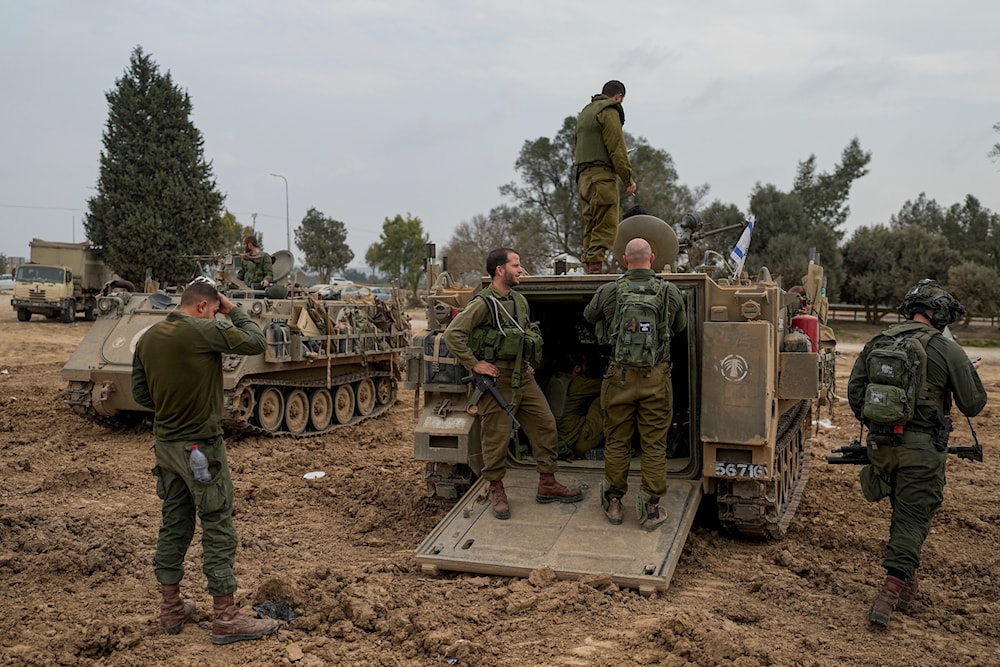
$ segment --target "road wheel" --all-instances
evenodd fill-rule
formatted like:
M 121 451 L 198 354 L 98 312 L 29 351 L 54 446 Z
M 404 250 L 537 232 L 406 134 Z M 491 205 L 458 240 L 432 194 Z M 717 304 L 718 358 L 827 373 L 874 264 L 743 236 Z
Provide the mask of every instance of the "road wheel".
M 334 397 L 334 415 L 338 423 L 345 424 L 349 422 L 354 415 L 355 403 L 355 399 L 353 389 L 350 384 L 344 384 L 337 387 Z
M 18 321 L 25 322 L 29 321 L 31 319 L 32 313 L 28 310 L 24 308 L 19 308 L 17 311 L 17 315 Z
M 85 308 L 84 317 L 85 321 L 91 322 L 96 320 L 95 308 L 92 306 Z
M 326 430 L 330 423 L 333 417 L 334 407 L 333 398 L 329 390 L 324 388 L 314 389 L 311 394 L 310 399 L 310 423 L 313 430 L 318 432 Z
M 390 401 L 392 397 L 392 384 L 390 379 L 386 377 L 380 377 L 375 382 L 375 391 L 376 401 L 378 405 L 384 405 Z
M 65 309 L 61 316 L 61 321 L 64 323 L 71 323 L 75 321 L 76 317 L 75 304 L 75 300 L 71 299 L 66 302 Z
M 256 411 L 257 419 L 261 427 L 269 431 L 275 432 L 279 429 L 284 418 L 285 404 L 284 398 L 280 390 L 272 387 L 262 390 L 258 397 Z
M 357 383 L 356 392 L 356 411 L 358 415 L 365 416 L 369 415 L 374 408 L 376 399 L 374 383 L 370 378 L 365 378 Z
M 309 400 L 304 390 L 300 389 L 293 389 L 288 393 L 285 403 L 285 423 L 288 430 L 293 434 L 297 435 L 303 433 L 309 423 L 310 415 L 310 409 Z

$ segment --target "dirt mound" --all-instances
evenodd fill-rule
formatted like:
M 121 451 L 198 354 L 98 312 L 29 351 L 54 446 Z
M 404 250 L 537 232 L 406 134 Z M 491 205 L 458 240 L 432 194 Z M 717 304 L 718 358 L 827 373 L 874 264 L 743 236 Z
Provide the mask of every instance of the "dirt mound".
M 73 416 L 62 402 L 61 366 L 91 324 L 17 321 L 10 310 L 0 312 L 4 349 L 0 379 L 0 581 L 0 662 L 6 665 L 230 665 L 234 664 L 495 665 L 838 665 L 996 664 L 1000 649 L 1000 569 L 998 555 L 1000 506 L 998 432 L 990 406 L 975 424 L 988 453 L 985 465 L 951 459 L 945 501 L 925 547 L 920 594 L 908 615 L 897 615 L 886 633 L 870 630 L 865 612 L 884 573 L 880 565 L 888 527 L 889 507 L 863 502 L 854 466 L 828 466 L 822 458 L 857 434 L 845 404 L 838 404 L 832 422 L 819 424 L 810 481 L 786 541 L 760 543 L 728 539 L 707 526 L 695 526 L 668 591 L 648 598 L 620 588 L 602 575 L 566 582 L 541 569 L 525 580 L 466 574 L 423 575 L 412 552 L 447 509 L 423 496 L 422 466 L 412 461 L 413 395 L 407 391 L 386 415 L 314 440 L 247 438 L 228 441 L 236 489 L 238 603 L 245 611 L 266 600 L 288 602 L 297 616 L 271 638 L 221 647 L 209 643 L 211 599 L 204 590 L 200 544 L 192 546 L 183 591 L 199 608 L 180 636 L 160 634 L 152 559 L 159 517 L 148 428 L 114 432 Z M 1000 363 L 982 373 L 993 400 L 1000 396 Z M 842 391 L 852 355 L 839 360 Z M 952 442 L 967 444 L 970 438 L 960 425 Z M 308 481 L 302 475 L 319 469 L 326 476 Z

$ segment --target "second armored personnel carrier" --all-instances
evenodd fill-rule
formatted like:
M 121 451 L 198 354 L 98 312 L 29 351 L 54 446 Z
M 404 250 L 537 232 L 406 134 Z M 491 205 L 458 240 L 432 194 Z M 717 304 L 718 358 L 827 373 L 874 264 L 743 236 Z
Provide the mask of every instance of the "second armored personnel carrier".
M 258 324 L 267 336 L 267 350 L 261 355 L 225 355 L 223 362 L 225 395 L 223 424 L 230 429 L 277 435 L 310 436 L 380 414 L 394 402 L 401 373 L 401 355 L 411 340 L 410 328 L 397 294 L 387 302 L 370 297 L 354 300 L 321 300 L 280 284 L 262 290 L 230 282 L 228 271 L 220 270 L 220 288 Z M 114 287 L 97 300 L 98 318 L 63 369 L 67 403 L 76 413 L 110 424 L 126 422 L 149 413 L 130 395 L 132 358 L 137 341 L 147 329 L 164 318 L 179 303 L 180 295 L 161 292 L 138 294 Z M 292 269 L 291 255 L 284 250 L 275 254 L 275 279 L 281 282 Z M 222 261 L 223 270 L 233 260 Z
M 668 509 L 669 521 L 656 532 L 646 533 L 628 515 L 624 526 L 609 526 L 596 495 L 603 473 L 601 447 L 560 457 L 559 480 L 589 489 L 582 503 L 539 505 L 533 501 L 537 477 L 523 432 L 512 432 L 506 482 L 512 518 L 497 522 L 490 511 L 488 483 L 478 477 L 482 464 L 479 423 L 470 410 L 466 372 L 448 352 L 439 329 L 415 337 L 406 378 L 425 393 L 414 440 L 415 458 L 426 462 L 428 494 L 457 500 L 455 507 L 416 551 L 426 571 L 443 569 L 525 576 L 536 568 L 550 567 L 562 578 L 609 572 L 617 583 L 646 592 L 666 588 L 699 505 L 715 512 L 722 530 L 742 537 L 779 539 L 785 536 L 806 484 L 810 459 L 808 446 L 813 410 L 833 381 L 834 342 L 813 312 L 822 312 L 822 267 L 811 263 L 805 285 L 809 300 L 781 288 L 764 268 L 756 278 L 714 279 L 703 272 L 667 272 L 659 274 L 681 289 L 689 327 L 671 342 L 674 421 L 668 437 L 668 496 L 661 501 Z M 582 312 L 597 288 L 618 275 L 556 275 L 522 277 L 519 285 L 543 334 L 545 364 L 535 372 L 558 421 L 566 405 L 565 359 L 587 359 L 599 379 L 611 351 L 598 343 Z M 643 235 L 653 246 L 659 272 L 678 258 L 678 241 L 670 227 L 648 215 L 623 221 L 616 253 L 620 256 L 627 239 Z M 635 453 L 630 491 L 623 504 L 628 509 L 638 486 L 639 455 Z

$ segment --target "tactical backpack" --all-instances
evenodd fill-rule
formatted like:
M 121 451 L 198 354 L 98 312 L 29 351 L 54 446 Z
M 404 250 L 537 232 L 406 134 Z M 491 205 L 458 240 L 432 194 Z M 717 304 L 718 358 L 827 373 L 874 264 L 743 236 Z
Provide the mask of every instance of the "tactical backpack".
M 929 341 L 938 331 L 919 330 L 915 332 L 901 332 L 895 335 L 884 334 L 871 345 L 865 360 L 868 378 L 864 393 L 863 418 L 872 424 L 887 426 L 905 424 L 913 418 L 918 404 L 936 404 L 926 385 L 927 369 L 927 358 L 926 347 Z
M 651 369 L 658 361 L 657 354 L 669 339 L 669 328 L 663 316 L 663 293 L 668 284 L 658 278 L 642 281 L 633 281 L 624 276 L 616 281 L 616 312 L 610 327 L 610 342 L 613 346 L 615 360 L 620 366 L 628 368 Z

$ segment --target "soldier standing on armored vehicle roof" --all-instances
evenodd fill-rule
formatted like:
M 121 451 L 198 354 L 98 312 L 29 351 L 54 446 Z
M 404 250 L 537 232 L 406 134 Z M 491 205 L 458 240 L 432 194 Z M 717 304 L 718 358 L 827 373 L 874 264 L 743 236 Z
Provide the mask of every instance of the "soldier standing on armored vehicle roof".
M 676 286 L 656 276 L 651 267 L 654 256 L 648 242 L 639 237 L 629 241 L 625 248 L 624 261 L 628 269 L 622 277 L 599 288 L 584 311 L 584 318 L 596 326 L 598 343 L 613 345 L 613 358 L 604 376 L 602 398 L 606 415 L 605 428 L 605 476 L 601 486 L 600 498 L 609 522 L 616 525 L 623 521 L 621 500 L 627 492 L 633 435 L 637 426 L 641 443 L 641 485 L 636 497 L 636 508 L 639 524 L 646 530 L 654 530 L 667 519 L 666 509 L 659 506 L 660 499 L 666 492 L 666 458 L 667 436 L 672 420 L 673 410 L 669 338 L 687 327 L 687 319 L 681 294 Z
M 618 178 L 626 185 L 626 194 L 631 195 L 637 192 L 622 128 L 625 120 L 622 102 L 625 96 L 625 87 L 620 81 L 612 80 L 605 83 L 601 94 L 593 96 L 590 103 L 582 109 L 578 117 L 575 135 L 575 160 L 578 188 L 582 202 L 585 227 L 581 260 L 585 265 L 588 274 L 601 274 L 606 251 L 613 246 L 618 231 L 620 199 Z
M 535 379 L 533 365 L 541 361 L 541 337 L 529 322 L 528 303 L 524 296 L 511 289 L 518 284 L 523 271 L 518 253 L 509 248 L 497 248 L 488 253 L 486 268 L 493 283 L 480 292 L 446 329 L 444 339 L 449 350 L 470 371 L 496 379 L 496 386 L 513 409 L 514 416 L 520 421 L 530 442 L 540 477 L 536 497 L 538 503 L 581 501 L 583 496 L 579 488 L 565 486 L 556 481 L 557 431 L 555 419 Z M 492 510 L 498 519 L 509 519 L 510 509 L 503 482 L 506 471 L 507 448 L 513 423 L 511 417 L 491 395 L 484 397 L 480 411 L 484 463 L 482 476 L 490 482 Z
M 943 501 L 948 437 L 952 427 L 949 416 L 952 399 L 963 414 L 970 417 L 979 414 L 986 404 L 987 395 L 976 370 L 981 362 L 971 363 L 959 345 L 939 333 L 965 311 L 962 305 L 933 281 L 924 279 L 908 291 L 898 310 L 907 320 L 890 327 L 868 342 L 856 360 L 849 380 L 848 399 L 855 416 L 868 427 L 867 451 L 871 464 L 861 470 L 861 485 L 866 499 L 874 503 L 889 496 L 892 508 L 889 540 L 883 565 L 888 573 L 883 586 L 869 612 L 870 623 L 887 627 L 893 610 L 908 611 L 918 587 L 916 575 L 922 546 L 930 530 L 932 517 Z M 912 417 L 904 423 L 887 423 L 878 417 L 895 403 L 892 391 L 880 390 L 872 373 L 884 373 L 883 366 L 895 368 L 892 363 L 873 365 L 868 361 L 873 352 L 902 338 L 909 338 L 924 348 L 918 378 L 924 380 L 907 395 L 912 394 Z
M 221 644 L 264 637 L 278 629 L 274 619 L 252 619 L 241 614 L 233 599 L 237 586 L 233 568 L 238 538 L 232 521 L 233 489 L 221 424 L 223 409 L 222 354 L 260 354 L 267 348 L 264 333 L 251 319 L 209 283 L 196 280 L 183 291 L 179 307 L 149 329 L 138 341 L 133 359 L 132 392 L 136 401 L 155 411 L 154 423 L 157 493 L 162 500 L 162 521 L 154 560 L 155 572 L 161 591 L 161 627 L 167 634 L 178 634 L 195 610 L 194 601 L 181 599 L 179 589 L 186 554 L 194 534 L 196 513 L 202 525 L 204 558 L 203 568 L 214 603 L 211 642 Z M 209 460 L 210 482 L 196 482 L 189 464 L 189 453 L 196 444 Z M 230 317 L 232 324 L 215 320 L 216 312 Z

